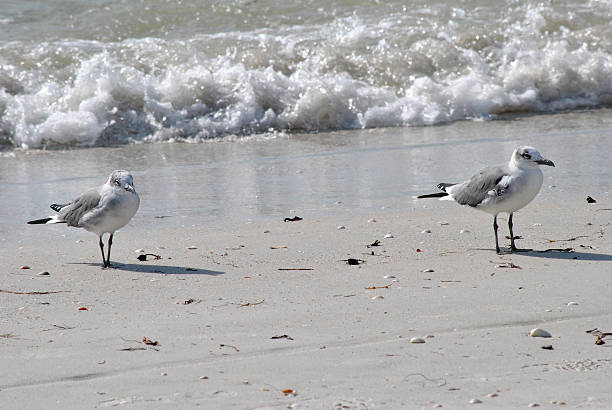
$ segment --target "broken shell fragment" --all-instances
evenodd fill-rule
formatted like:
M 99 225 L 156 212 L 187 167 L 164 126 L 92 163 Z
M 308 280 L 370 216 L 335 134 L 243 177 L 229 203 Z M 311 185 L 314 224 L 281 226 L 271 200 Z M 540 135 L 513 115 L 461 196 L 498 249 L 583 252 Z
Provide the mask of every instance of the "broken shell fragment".
M 543 329 L 539 328 L 535 328 L 531 330 L 530 335 L 532 337 L 540 337 L 549 338 L 553 336 L 547 331 Z
M 394 238 L 394 237 L 393 235 L 389 233 L 390 234 L 386 234 L 384 237 L 385 239 Z
M 41 276 L 48 276 L 51 274 L 47 271 L 42 271 L 44 272 L 40 272 L 36 275 Z
M 425 343 L 427 342 L 422 338 L 418 337 L 414 337 L 410 339 L 410 343 L 418 344 Z

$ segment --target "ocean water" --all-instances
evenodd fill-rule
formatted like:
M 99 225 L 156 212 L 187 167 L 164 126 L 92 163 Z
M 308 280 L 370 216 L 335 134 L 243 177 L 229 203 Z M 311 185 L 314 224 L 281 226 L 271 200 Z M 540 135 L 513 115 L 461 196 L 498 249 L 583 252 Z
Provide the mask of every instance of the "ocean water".
M 286 135 L 384 127 L 412 127 L 453 123 L 462 120 L 493 121 L 509 114 L 543 114 L 612 106 L 612 0 L 517 1 L 513 0 L 418 1 L 224 0 L 211 1 L 181 0 L 3 0 L 0 9 L 0 151 L 71 147 L 104 147 L 145 142 L 199 141 L 260 136 L 280 140 Z

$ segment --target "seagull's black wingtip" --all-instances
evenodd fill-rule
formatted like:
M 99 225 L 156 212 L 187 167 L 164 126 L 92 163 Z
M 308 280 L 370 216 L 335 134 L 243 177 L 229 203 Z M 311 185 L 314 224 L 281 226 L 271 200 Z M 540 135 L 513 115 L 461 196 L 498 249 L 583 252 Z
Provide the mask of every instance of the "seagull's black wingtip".
M 45 224 L 54 218 L 45 218 L 34 220 L 28 221 L 27 224 Z
M 445 192 L 438 192 L 440 193 L 436 193 L 428 194 L 417 196 L 417 199 L 432 198 L 438 198 L 448 196 L 449 194 Z

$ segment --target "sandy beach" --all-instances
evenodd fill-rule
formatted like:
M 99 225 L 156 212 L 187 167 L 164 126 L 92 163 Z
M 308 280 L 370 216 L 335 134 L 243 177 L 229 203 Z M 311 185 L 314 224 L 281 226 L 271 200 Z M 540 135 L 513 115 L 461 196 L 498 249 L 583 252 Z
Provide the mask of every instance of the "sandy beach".
M 429 409 L 612 409 L 612 1 L 54 0 L 0 1 L 0 410 L 148 409 L 282 410 L 366 410 Z M 532 146 L 556 166 L 543 166 L 543 184 L 537 172 L 513 171 L 517 179 L 486 173 L 488 180 L 514 182 L 525 188 L 510 203 L 537 196 L 512 216 L 517 246 L 530 252 L 496 254 L 492 215 L 437 199 L 416 199 L 436 191 L 439 183 L 455 185 L 488 166 L 506 165 L 517 146 Z M 96 191 L 114 170 L 129 170 L 141 203 L 129 223 L 115 233 L 110 258 L 113 267 L 103 269 L 98 236 L 63 224 L 48 224 L 56 209 L 83 197 L 79 204 L 96 204 Z M 128 213 L 116 195 L 108 198 L 111 220 L 103 220 L 107 230 Z M 499 215 L 499 243 L 508 250 L 510 243 L 507 214 Z M 553 165 L 528 149 L 521 160 Z
M 290 138 L 272 148 L 261 141 L 188 146 L 194 159 L 174 163 L 175 179 L 160 178 L 164 165 L 146 172 L 154 150 L 175 150 L 186 145 L 119 148 L 126 159 L 139 149 L 149 150 L 134 160 L 135 181 L 142 198 L 141 209 L 132 222 L 115 235 L 111 269 L 102 269 L 95 235 L 61 226 L 26 227 L 26 219 L 44 215 L 47 202 L 56 200 L 61 187 L 78 192 L 106 177 L 100 170 L 125 164 L 103 160 L 95 164 L 75 158 L 71 163 L 88 178 L 65 181 L 48 171 L 65 152 L 34 153 L 19 161 L 37 163 L 48 180 L 34 179 L 35 201 L 18 193 L 24 186 L 5 184 L 14 201 L 27 203 L 6 218 L 0 257 L 2 264 L 0 351 L 0 407 L 8 409 L 126 408 L 295 409 L 484 408 L 526 408 L 537 404 L 544 408 L 610 408 L 611 342 L 596 346 L 597 332 L 612 332 L 612 311 L 609 298 L 612 246 L 609 236 L 612 203 L 606 149 L 573 150 L 566 142 L 599 138 L 609 147 L 610 128 L 552 131 L 533 127 L 540 120 L 527 118 L 510 125 L 518 136 L 524 126 L 542 134 L 532 142 L 558 165 L 546 171 L 541 195 L 514 216 L 519 245 L 536 251 L 520 254 L 495 255 L 490 216 L 449 202 L 413 199 L 414 193 L 429 192 L 444 175 L 469 175 L 485 162 L 503 162 L 513 146 L 526 139 L 469 139 L 466 133 L 479 132 L 477 123 L 413 130 L 409 145 L 405 136 L 390 137 L 390 130 L 348 133 L 333 146 L 309 150 L 313 140 Z M 192 150 L 232 151 L 232 144 L 248 144 L 241 150 L 278 150 L 277 155 L 264 154 L 243 169 L 282 169 L 284 177 L 261 184 L 262 192 L 244 192 L 240 180 L 243 158 L 235 153 L 205 165 Z M 180 182 L 196 165 L 211 170 L 223 163 L 238 181 L 224 191 L 192 178 L 188 190 Z M 359 179 L 336 183 L 333 175 L 346 167 L 349 176 L 351 163 L 360 163 Z M 552 338 L 529 337 L 533 328 L 547 329 Z M 172 184 L 172 195 L 160 195 L 164 180 Z M 467 165 L 455 159 L 463 155 L 479 159 Z M 501 238 L 508 234 L 505 216 L 500 218 Z M 387 174 L 381 175 L 379 158 L 386 158 Z M 160 256 L 139 262 L 137 256 L 146 253 Z M 77 157 L 95 155 L 95 150 L 76 151 Z M 585 165 L 581 173 L 571 167 L 577 160 Z M 413 169 L 398 178 L 396 172 L 403 167 Z M 425 166 L 445 158 L 445 166 Z M 586 195 L 592 195 L 598 203 L 587 204 Z M 348 258 L 359 259 L 359 265 L 348 265 Z M 296 214 L 303 220 L 283 222 Z M 186 202 L 173 202 L 175 194 Z M 2 162 L 10 168 L 12 157 Z M 418 337 L 426 343 L 410 343 Z

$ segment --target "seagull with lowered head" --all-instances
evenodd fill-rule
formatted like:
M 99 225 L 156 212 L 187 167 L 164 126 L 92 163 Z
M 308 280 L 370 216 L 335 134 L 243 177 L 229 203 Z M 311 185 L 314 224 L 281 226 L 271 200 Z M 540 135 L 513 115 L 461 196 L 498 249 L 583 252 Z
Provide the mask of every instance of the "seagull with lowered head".
M 28 224 L 46 224 L 65 223 L 69 226 L 82 228 L 99 236 L 99 244 L 102 254 L 103 268 L 110 267 L 110 255 L 114 232 L 127 224 L 139 209 L 140 198 L 134 188 L 133 177 L 127 170 L 116 170 L 111 173 L 107 182 L 103 185 L 87 191 L 76 198 L 71 202 L 64 204 L 53 204 L 49 207 L 58 213 L 46 218 L 29 221 Z M 105 259 L 103 239 L 104 232 L 109 234 L 107 255 Z

